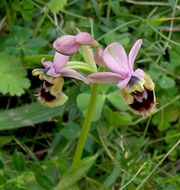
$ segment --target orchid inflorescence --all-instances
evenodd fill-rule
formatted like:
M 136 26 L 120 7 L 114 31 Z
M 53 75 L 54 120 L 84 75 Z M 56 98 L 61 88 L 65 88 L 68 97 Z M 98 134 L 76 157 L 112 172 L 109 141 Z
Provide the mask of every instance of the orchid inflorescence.
M 68 98 L 62 91 L 64 81 L 64 77 L 71 77 L 82 81 L 87 84 L 96 83 L 115 83 L 120 91 L 121 94 L 125 101 L 133 111 L 142 115 L 149 115 L 155 108 L 156 101 L 154 91 L 154 84 L 149 76 L 143 70 L 139 69 L 134 70 L 133 67 L 136 57 L 142 44 L 142 40 L 140 39 L 135 42 L 128 55 L 126 53 L 122 45 L 116 42 L 110 43 L 104 50 L 100 45 L 89 33 L 78 30 L 77 34 L 75 36 L 71 35 L 62 35 L 53 42 L 53 46 L 56 52 L 53 61 L 45 61 L 44 57 L 42 60 L 43 69 L 34 69 L 32 73 L 34 76 L 38 76 L 44 82 L 38 93 L 39 100 L 44 104 L 50 107 L 58 106 L 64 104 Z M 70 56 L 75 55 L 79 50 L 84 59 L 84 62 L 80 61 L 69 61 Z M 105 72 L 98 72 L 98 67 L 106 67 L 111 71 Z M 95 54 L 93 51 L 95 48 Z

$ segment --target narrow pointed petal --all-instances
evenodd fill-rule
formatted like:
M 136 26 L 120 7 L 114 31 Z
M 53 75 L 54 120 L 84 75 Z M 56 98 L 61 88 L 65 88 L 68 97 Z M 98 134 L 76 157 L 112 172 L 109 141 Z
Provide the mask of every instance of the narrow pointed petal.
M 53 67 L 49 68 L 49 70 L 47 71 L 47 75 L 54 77 L 57 77 L 61 75 L 60 73 L 57 73 L 54 67 Z
M 42 65 L 46 68 L 48 68 L 52 67 L 52 61 L 45 61 L 45 59 L 44 57 L 41 61 Z
M 54 41 L 53 46 L 57 52 L 58 52 L 64 55 L 69 55 L 67 56 L 73 55 L 78 51 L 80 46 L 76 41 L 76 40 L 75 36 L 69 35 L 64 35 L 58 38 Z
M 82 32 L 80 30 L 76 36 L 75 35 L 76 41 L 77 42 L 81 45 L 85 45 L 94 46 L 98 45 L 98 44 L 89 33 L 85 32 Z
M 53 63 L 53 66 L 56 72 L 59 73 L 61 72 L 61 68 L 64 67 L 64 66 L 67 62 L 69 60 L 69 56 L 64 55 L 57 52 L 56 51 Z
M 87 80 L 91 83 L 117 83 L 121 80 L 122 80 L 119 74 L 114 73 L 110 72 L 99 72 L 101 73 L 96 73 L 88 75 Z
M 122 89 L 126 87 L 131 78 L 131 76 L 127 77 L 126 79 L 119 81 L 118 86 L 119 89 Z
M 107 67 L 114 72 L 120 74 L 122 78 L 126 78 L 129 72 L 133 72 L 132 71 L 129 67 L 128 60 L 126 53 L 123 47 L 118 43 L 115 42 L 106 47 L 103 54 L 103 59 Z
M 68 68 L 63 68 L 61 71 L 61 75 L 65 77 L 69 77 L 84 81 L 86 83 L 88 83 L 86 78 L 82 75 L 76 71 L 72 69 Z
M 128 59 L 129 57 L 129 65 L 132 69 L 133 67 L 133 65 L 137 55 L 142 44 L 142 39 L 138 39 L 140 40 L 137 40 L 133 46 L 130 51 L 129 55 Z

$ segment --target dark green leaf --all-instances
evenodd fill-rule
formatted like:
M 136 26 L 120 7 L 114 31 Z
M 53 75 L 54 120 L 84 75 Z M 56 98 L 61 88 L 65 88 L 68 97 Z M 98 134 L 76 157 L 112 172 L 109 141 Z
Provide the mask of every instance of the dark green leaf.
M 36 173 L 35 176 L 37 183 L 42 187 L 47 190 L 49 190 L 53 188 L 54 184 L 51 178 L 48 176 L 44 174 Z
M 7 180 L 5 176 L 1 175 L 0 176 L 0 185 L 4 185 L 5 184 Z
M 132 116 L 129 114 L 125 112 L 113 112 L 112 115 L 112 124 L 116 126 L 129 125 L 132 123 Z
M 25 56 L 24 59 L 24 63 L 25 61 L 27 66 L 31 68 L 31 67 L 34 68 L 34 65 L 39 65 L 37 66 L 41 67 L 41 62 L 42 58 L 45 58 L 45 60 L 50 60 L 48 61 L 53 60 L 53 56 L 51 55 L 43 54 L 41 55 L 33 55 Z M 29 64 L 26 63 L 29 62 Z
M 67 0 L 50 0 L 49 5 L 49 7 L 51 11 L 56 13 L 62 10 L 63 10 L 63 9 L 67 2 Z
M 77 98 L 77 104 L 80 109 L 85 117 L 87 111 L 90 97 L 90 94 L 84 93 L 80 94 L 79 94 Z M 98 95 L 97 98 L 95 109 L 93 116 L 93 117 L 92 121 L 96 121 L 100 119 L 102 110 L 104 103 L 105 99 L 105 95 Z
M 47 107 L 44 106 L 37 102 L 28 105 L 24 105 L 24 106 L 8 110 L 2 111 L 0 113 L 0 131 L 3 130 L 12 129 L 29 126 L 34 126 L 35 124 L 47 121 L 49 121 L 54 117 L 61 114 L 62 110 L 63 110 L 62 107 L 51 108 Z
M 32 168 L 32 172 L 38 174 L 39 173 L 40 174 L 44 174 L 44 170 L 40 164 L 36 163 L 32 163 L 31 170 Z
M 4 164 L 0 159 L 0 169 L 4 169 Z
M 159 83 L 159 85 L 162 87 L 160 88 L 167 89 L 171 88 L 175 86 L 175 81 L 171 78 L 167 76 L 164 75 L 161 79 Z
M 64 174 L 60 180 L 60 181 L 56 187 L 55 186 L 55 190 L 67 190 L 71 187 L 73 187 L 75 183 L 79 181 L 82 177 L 86 175 L 86 174 L 93 164 L 96 159 L 96 156 L 92 156 L 87 158 L 86 158 L 81 161 L 78 167 L 74 169 L 70 169 Z
M 0 143 L 1 141 L 0 148 L 1 148 L 6 145 L 12 141 L 12 137 L 10 136 L 0 136 Z
M 72 122 L 68 122 L 70 123 L 67 123 L 63 129 L 61 131 L 62 135 L 68 140 L 73 140 L 77 138 L 79 136 L 80 128 L 78 125 Z
M 121 110 L 124 110 L 125 111 L 129 109 L 127 105 L 124 101 L 122 97 L 123 96 L 121 96 L 119 91 L 115 91 L 111 93 L 110 93 L 106 96 L 109 101 L 116 107 Z
M 13 37 L 11 38 L 9 38 L 8 42 L 7 42 L 9 46 L 11 44 L 9 40 L 11 40 L 11 43 L 13 39 L 17 39 L 18 41 L 22 43 L 23 42 L 24 42 L 29 39 L 32 35 L 33 31 L 29 28 L 28 27 L 14 26 L 14 28 L 12 32 L 12 33 L 9 34 Z
M 20 152 L 15 151 L 13 155 L 13 162 L 14 166 L 18 172 L 23 172 L 25 168 L 25 159 L 22 153 Z

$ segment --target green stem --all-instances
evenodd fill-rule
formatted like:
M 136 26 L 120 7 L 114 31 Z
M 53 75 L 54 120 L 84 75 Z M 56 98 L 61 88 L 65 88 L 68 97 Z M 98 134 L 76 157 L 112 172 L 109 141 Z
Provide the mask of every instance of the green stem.
M 42 24 L 43 24 L 46 17 L 46 15 L 48 11 L 46 11 L 41 18 L 37 24 L 37 26 L 34 31 L 33 36 L 36 36 L 40 29 Z
M 86 140 L 88 136 L 88 134 L 92 119 L 96 104 L 97 97 L 98 93 L 98 89 L 99 85 L 97 84 L 92 84 L 91 96 L 90 99 L 88 108 L 83 124 L 78 141 L 75 152 L 74 157 L 71 168 L 75 168 L 79 165 L 82 155 Z

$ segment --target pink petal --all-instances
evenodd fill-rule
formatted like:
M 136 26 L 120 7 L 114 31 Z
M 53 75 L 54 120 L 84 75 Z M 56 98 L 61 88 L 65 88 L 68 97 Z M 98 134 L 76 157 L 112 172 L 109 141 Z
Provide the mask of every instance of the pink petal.
M 129 59 L 129 65 L 133 70 L 133 65 L 136 57 L 142 44 L 142 39 L 138 39 L 140 40 L 137 40 L 131 49 L 128 57 Z
M 130 76 L 125 79 L 121 81 L 119 81 L 118 86 L 118 88 L 122 89 L 126 87 L 131 78 L 131 76 Z
M 75 38 L 76 38 L 76 42 L 77 42 L 81 45 L 87 45 L 91 46 L 96 45 L 98 44 L 89 33 L 85 32 L 83 32 L 79 31 Z
M 144 78 L 144 74 L 143 70 L 139 69 L 136 69 L 134 73 L 133 72 L 133 76 L 140 78 Z
M 100 66 L 105 66 L 105 64 L 103 58 L 103 49 L 101 48 L 97 48 L 95 53 L 94 57 L 96 64 L 98 64 Z
M 118 43 L 115 42 L 109 45 L 108 45 L 104 51 L 103 55 L 103 59 L 107 67 L 114 72 L 120 74 L 122 78 L 126 78 L 129 72 L 133 72 L 132 71 L 129 67 L 128 63 L 128 59 L 125 51 L 123 47 Z
M 78 51 L 80 46 L 76 41 L 76 40 L 75 36 L 69 35 L 64 35 L 58 38 L 54 41 L 53 46 L 57 52 L 58 52 L 65 55 L 73 55 Z
M 62 68 L 61 73 L 61 75 L 65 77 L 69 77 L 84 81 L 86 83 L 88 83 L 86 78 L 82 75 L 76 71 L 72 69 L 68 68 L 64 68 L 66 67 Z
M 57 77 L 61 75 L 60 73 L 56 73 L 55 69 L 53 68 L 55 67 L 51 67 L 47 72 L 47 75 L 54 77 Z
M 56 73 L 60 73 L 62 68 L 67 62 L 69 58 L 69 56 L 66 56 L 61 54 L 57 52 L 56 51 L 53 63 L 53 66 L 56 72 Z
M 42 65 L 46 68 L 48 68 L 52 67 L 52 61 L 45 61 L 45 59 L 44 57 L 41 61 Z
M 121 76 L 118 74 L 110 72 L 98 72 L 100 73 L 95 73 L 88 75 L 87 80 L 91 83 L 117 83 L 121 80 L 122 80 Z

